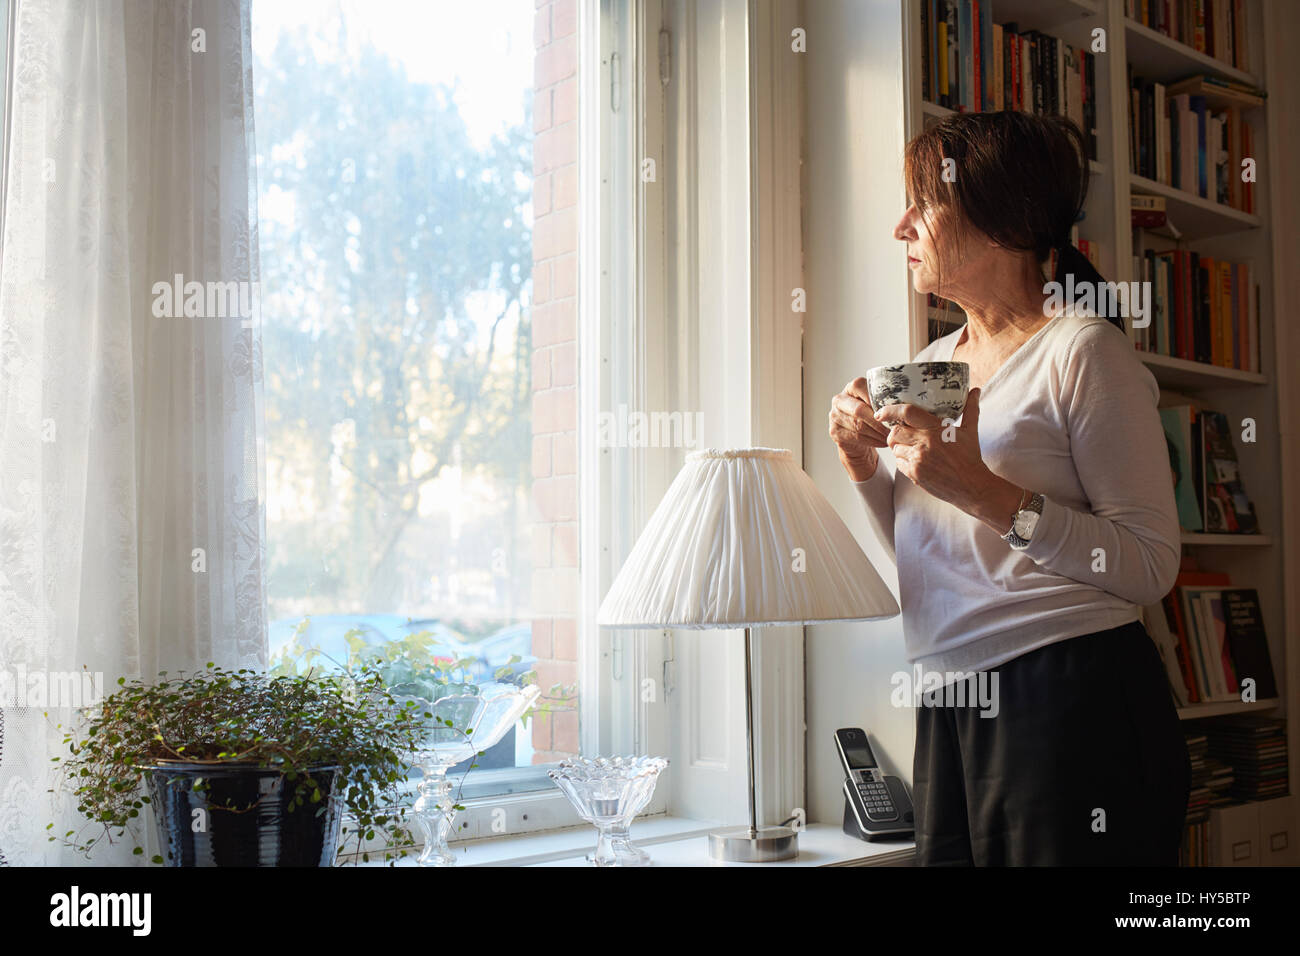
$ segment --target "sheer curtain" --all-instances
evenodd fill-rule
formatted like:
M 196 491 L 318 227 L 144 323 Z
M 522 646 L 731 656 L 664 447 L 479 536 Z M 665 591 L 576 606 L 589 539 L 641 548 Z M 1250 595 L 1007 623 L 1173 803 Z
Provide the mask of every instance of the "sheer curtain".
M 0 253 L 0 674 L 10 674 L 0 766 L 0 848 L 12 864 L 71 861 L 47 839 L 47 822 L 60 834 L 75 824 L 47 793 L 50 757 L 65 751 L 56 724 L 71 716 L 34 697 L 85 668 L 110 692 L 118 678 L 195 668 L 210 660 L 229 666 L 261 666 L 266 658 L 261 367 L 249 0 L 18 0 L 5 228 Z

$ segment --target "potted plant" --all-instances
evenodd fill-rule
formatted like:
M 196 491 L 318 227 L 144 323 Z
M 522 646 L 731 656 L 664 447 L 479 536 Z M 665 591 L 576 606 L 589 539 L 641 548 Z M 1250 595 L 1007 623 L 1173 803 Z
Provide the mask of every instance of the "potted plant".
M 97 842 L 132 835 L 137 855 L 143 853 L 136 828 L 145 806 L 152 804 L 164 853 L 151 861 L 171 865 L 331 865 L 352 840 L 364 862 L 377 842 L 390 863 L 407 851 L 413 841 L 401 792 L 408 770 L 403 757 L 418 746 L 428 717 L 389 693 L 384 676 L 364 664 L 348 674 L 275 675 L 244 669 L 232 671 L 209 664 L 203 672 L 172 677 L 162 673 L 157 683 L 119 680 L 119 689 L 93 708 L 85 732 L 64 737 L 71 754 L 62 767 L 87 827 L 65 833 L 64 842 L 88 854 Z

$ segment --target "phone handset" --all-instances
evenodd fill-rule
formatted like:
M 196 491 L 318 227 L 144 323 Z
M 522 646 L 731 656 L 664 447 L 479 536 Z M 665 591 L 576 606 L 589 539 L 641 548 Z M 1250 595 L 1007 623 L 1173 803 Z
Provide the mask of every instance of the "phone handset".
M 878 767 L 866 733 L 859 728 L 845 728 L 836 731 L 835 736 L 838 751 L 846 776 L 844 790 L 860 826 L 865 830 L 877 825 L 899 821 L 900 811 L 895 804 L 883 774 Z

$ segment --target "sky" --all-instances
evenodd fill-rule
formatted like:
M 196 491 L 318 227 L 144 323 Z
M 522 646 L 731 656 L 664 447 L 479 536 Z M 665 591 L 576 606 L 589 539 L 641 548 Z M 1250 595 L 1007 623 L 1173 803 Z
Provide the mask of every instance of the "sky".
M 262 57 L 273 47 L 279 31 L 308 29 L 326 45 L 334 39 L 341 16 L 346 18 L 349 43 L 368 37 L 372 44 L 403 64 L 412 79 L 431 83 L 460 84 L 455 98 L 475 146 L 483 146 L 495 131 L 523 121 L 521 91 L 533 84 L 533 0 L 252 0 L 253 52 Z

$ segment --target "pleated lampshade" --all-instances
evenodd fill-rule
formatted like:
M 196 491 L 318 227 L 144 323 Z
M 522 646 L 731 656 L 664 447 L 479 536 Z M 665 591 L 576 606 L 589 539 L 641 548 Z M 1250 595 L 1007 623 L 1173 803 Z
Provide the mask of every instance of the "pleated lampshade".
M 787 449 L 757 448 L 692 451 L 643 531 L 601 605 L 598 625 L 628 628 L 732 628 L 882 619 L 899 613 L 898 605 L 847 527 Z

